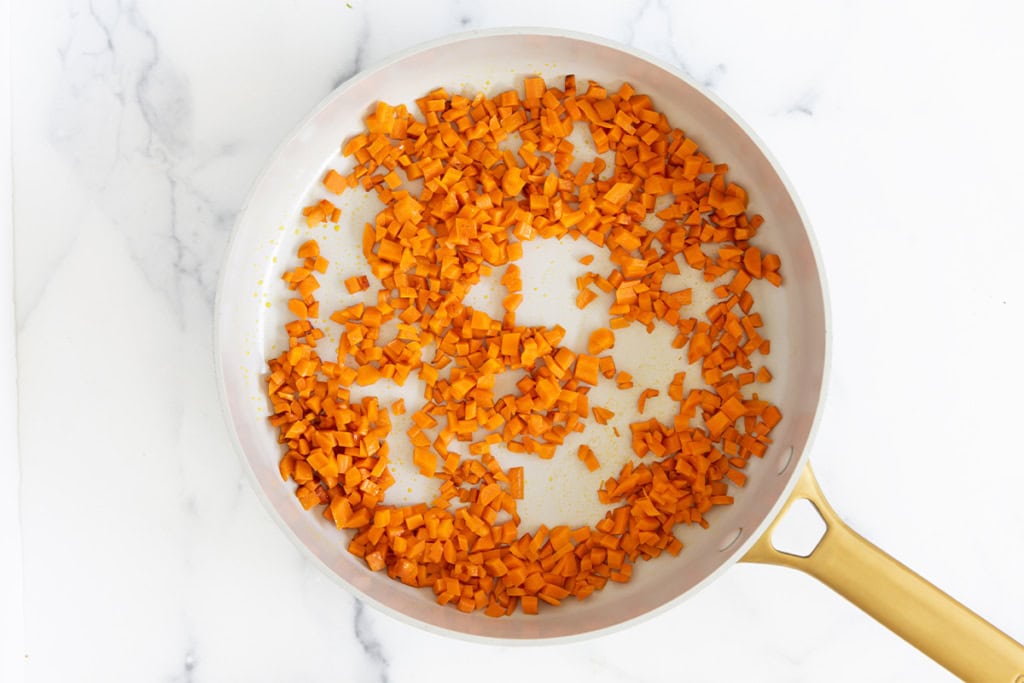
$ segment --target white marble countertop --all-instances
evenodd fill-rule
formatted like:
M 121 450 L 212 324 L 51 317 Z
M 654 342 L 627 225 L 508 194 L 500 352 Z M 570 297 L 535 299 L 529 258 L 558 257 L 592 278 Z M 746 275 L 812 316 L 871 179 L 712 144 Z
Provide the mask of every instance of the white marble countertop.
M 829 282 L 834 336 L 831 382 L 811 460 L 835 508 L 859 531 L 1018 640 L 1024 640 L 1024 448 L 1017 426 L 1021 420 L 1024 224 L 1017 203 L 1024 181 L 1019 74 L 1024 66 L 1022 6 L 1005 2 L 536 2 L 497 3 L 294 0 L 288 2 L 8 0 L 0 3 L 0 153 L 10 144 L 13 163 L 0 171 L 0 403 L 5 421 L 0 459 L 0 681 L 548 681 L 943 681 L 950 675 L 814 580 L 784 569 L 740 564 L 681 606 L 622 632 L 573 644 L 520 648 L 471 644 L 431 635 L 361 605 L 304 559 L 263 510 L 243 476 L 221 417 L 212 361 L 212 302 L 224 247 L 245 192 L 283 136 L 338 83 L 397 50 L 470 27 L 537 25 L 576 29 L 626 43 L 680 66 L 724 99 L 762 136 L 796 185 L 816 231 Z M 11 335 L 9 232 L 13 215 L 15 335 Z M 11 337 L 17 340 L 16 402 Z

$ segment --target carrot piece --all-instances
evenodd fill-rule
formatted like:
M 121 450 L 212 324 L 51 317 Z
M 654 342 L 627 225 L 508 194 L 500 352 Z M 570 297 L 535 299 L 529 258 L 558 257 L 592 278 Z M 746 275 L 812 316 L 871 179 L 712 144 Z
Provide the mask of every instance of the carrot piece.
M 524 496 L 524 471 L 522 466 L 510 468 L 508 473 L 509 479 L 509 493 L 514 499 L 521 500 Z
M 502 335 L 501 340 L 501 354 L 507 356 L 518 356 L 520 352 L 522 335 L 517 332 L 510 332 Z
M 762 277 L 762 263 L 760 250 L 756 247 L 751 246 L 746 249 L 744 253 L 743 260 L 744 267 L 751 276 L 758 279 Z
M 507 288 L 510 293 L 520 292 L 522 288 L 521 271 L 515 263 L 509 265 L 501 279 L 501 284 Z
M 583 309 L 590 303 L 596 299 L 597 295 L 591 290 L 587 288 L 583 288 L 579 293 L 576 299 L 576 304 L 578 308 Z
M 509 312 L 515 311 L 522 302 L 524 297 L 520 294 L 511 294 L 503 299 L 502 305 L 505 310 Z
M 669 386 L 668 394 L 670 398 L 676 401 L 683 401 L 683 385 L 685 378 L 685 372 L 676 372 Z
M 734 422 L 738 419 L 746 414 L 746 408 L 741 400 L 735 394 L 721 404 L 721 410 L 726 416 L 730 422 Z
M 582 461 L 587 466 L 588 470 L 592 472 L 599 469 L 600 465 L 592 449 L 585 444 L 581 444 L 578 449 L 577 453 L 578 459 Z
M 546 87 L 543 79 L 539 77 L 529 77 L 524 80 L 524 92 L 526 100 L 539 100 L 543 95 Z
M 598 357 L 591 355 L 581 354 L 577 357 L 574 374 L 574 378 L 591 385 L 596 385 L 598 382 Z
M 645 409 L 647 400 L 660 394 L 659 390 L 648 388 L 642 391 L 638 399 L 638 412 L 642 414 Z
M 728 287 L 729 291 L 737 295 L 741 294 L 745 290 L 751 279 L 750 275 L 748 275 L 746 271 L 738 271 L 731 282 Z
M 730 422 L 728 416 L 722 412 L 717 412 L 705 421 L 712 436 L 716 438 L 723 432 Z
M 371 365 L 361 365 L 357 371 L 356 383 L 361 386 L 367 386 L 375 383 L 381 376 L 380 371 L 375 367 Z
M 288 308 L 297 318 L 306 319 L 309 315 L 308 306 L 300 299 L 290 299 L 288 302 Z
M 333 169 L 329 169 L 323 179 L 323 184 L 327 190 L 335 194 L 341 194 L 346 187 L 347 186 L 343 177 Z
M 598 328 L 591 333 L 588 342 L 588 352 L 592 355 L 600 354 L 601 352 L 614 347 L 615 341 L 614 333 L 610 329 L 604 328 Z
M 319 243 L 315 240 L 308 240 L 301 245 L 298 250 L 298 254 L 299 258 L 317 258 L 320 254 Z
M 521 603 L 524 614 L 534 615 L 538 614 L 538 600 L 537 596 L 525 595 L 521 599 Z
M 313 227 L 325 221 L 327 217 L 326 211 L 318 205 L 314 205 L 305 208 L 303 212 L 307 226 L 308 227 Z
M 349 293 L 354 294 L 361 291 L 364 291 L 369 288 L 369 280 L 364 274 L 359 276 L 353 276 L 345 280 L 344 284 Z

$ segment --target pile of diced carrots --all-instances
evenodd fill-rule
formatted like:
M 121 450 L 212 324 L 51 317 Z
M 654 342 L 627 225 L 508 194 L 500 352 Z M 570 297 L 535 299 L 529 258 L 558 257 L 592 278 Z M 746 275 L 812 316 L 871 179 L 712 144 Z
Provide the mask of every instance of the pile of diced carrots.
M 541 604 L 586 597 L 609 582 L 629 582 L 635 562 L 683 549 L 673 530 L 679 523 L 706 525 L 711 507 L 732 504 L 731 486 L 743 487 L 748 458 L 763 455 L 782 413 L 752 390 L 772 377 L 753 361 L 771 351 L 749 286 L 756 279 L 780 286 L 780 259 L 752 245 L 763 219 L 747 214 L 747 192 L 726 180 L 727 165 L 715 163 L 627 83 L 613 93 L 591 81 L 582 92 L 568 75 L 559 89 L 531 76 L 518 90 L 471 98 L 436 90 L 416 101 L 420 116 L 381 102 L 365 120 L 366 130 L 346 141 L 341 151 L 356 161 L 351 173 L 327 172 L 322 183 L 334 195 L 356 187 L 375 192 L 385 206 L 363 230 L 361 245 L 371 271 L 343 281 L 350 294 L 376 287 L 376 305 L 352 304 L 329 313 L 340 337 L 335 356 L 321 356 L 317 344 L 325 337 L 316 292 L 329 265 L 316 239 L 300 246 L 300 263 L 282 276 L 292 292 L 287 350 L 268 362 L 267 391 L 282 448 L 281 477 L 294 481 L 299 502 L 351 533 L 348 549 L 374 570 L 413 586 L 432 589 L 438 603 L 493 616 L 538 612 Z M 558 449 L 570 433 L 583 431 L 589 420 L 606 425 L 613 412 L 589 402 L 588 391 L 600 381 L 631 388 L 634 378 L 612 358 L 616 330 L 632 325 L 673 327 L 672 348 L 683 349 L 702 376 L 688 388 L 683 369 L 641 393 L 636 417 L 662 390 L 678 407 L 671 422 L 640 418 L 630 424 L 628 444 L 636 456 L 594 493 L 610 508 L 604 518 L 578 528 L 555 524 L 522 531 L 517 506 L 526 485 L 522 467 L 504 468 L 491 451 L 496 446 L 542 458 L 572 457 Z M 612 296 L 606 324 L 590 334 L 586 350 L 561 345 L 565 329 L 516 324 L 523 283 L 518 261 L 527 239 L 585 239 L 607 250 L 613 268 L 605 274 L 591 272 L 576 282 L 576 304 L 583 309 L 599 298 L 593 287 Z M 388 505 L 390 416 L 407 412 L 404 400 L 385 407 L 374 397 L 353 401 L 350 388 L 413 381 L 422 384 L 422 404 L 410 406 L 412 459 L 422 475 L 441 480 L 436 500 L 407 506 Z M 469 288 L 499 270 L 506 295 L 500 320 L 464 304 Z M 701 272 L 717 301 L 705 311 L 692 310 L 692 291 L 663 289 L 663 279 L 683 266 Z M 612 152 L 613 165 L 596 155 L 577 164 L 569 137 L 577 123 L 586 127 L 597 153 Z M 340 219 L 340 208 L 326 198 L 303 211 L 309 226 Z M 512 370 L 523 373 L 511 394 L 497 396 L 495 378 Z M 598 454 L 585 444 L 575 453 L 584 467 L 598 469 Z M 498 146 L 514 133 L 521 141 L 514 152 Z M 654 213 L 658 230 L 642 225 Z M 422 190 L 406 189 L 419 179 Z

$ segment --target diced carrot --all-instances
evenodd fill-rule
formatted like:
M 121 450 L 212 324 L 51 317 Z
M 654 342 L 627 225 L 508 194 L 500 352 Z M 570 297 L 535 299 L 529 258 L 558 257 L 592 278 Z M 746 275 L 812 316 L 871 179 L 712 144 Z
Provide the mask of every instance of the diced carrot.
M 592 355 L 580 354 L 576 359 L 574 378 L 591 385 L 596 385 L 598 382 L 598 358 Z
M 328 170 L 328 171 L 323 179 L 323 184 L 327 190 L 335 194 L 341 194 L 346 187 L 347 186 L 343 177 L 333 169 Z
M 591 290 L 587 288 L 583 288 L 579 293 L 576 300 L 576 304 L 578 308 L 583 309 L 590 303 L 596 299 L 597 295 Z
M 641 393 L 638 399 L 638 413 L 642 414 L 644 412 L 646 405 L 646 401 L 650 398 L 658 396 L 660 392 L 658 390 L 650 388 L 646 388 Z
M 300 299 L 290 299 L 288 302 L 288 308 L 295 316 L 301 319 L 307 318 L 309 314 L 307 305 Z
M 527 100 L 538 100 L 543 96 L 545 89 L 545 84 L 543 79 L 539 77 L 531 77 L 524 79 L 524 95 Z
M 712 160 L 627 82 L 611 91 L 592 81 L 580 88 L 570 74 L 559 91 L 539 76 L 525 77 L 521 89 L 471 97 L 436 89 L 416 100 L 417 116 L 404 107 L 378 102 L 364 120 L 365 128 L 341 147 L 354 164 L 347 176 L 330 168 L 321 179 L 326 192 L 337 194 L 356 187 L 375 194 L 385 208 L 361 230 L 361 250 L 369 271 L 342 281 L 351 296 L 375 288 L 375 300 L 347 303 L 330 315 L 336 359 L 316 344 L 328 335 L 318 327 L 320 279 L 329 267 L 318 240 L 308 240 L 297 250 L 300 263 L 282 277 L 290 293 L 286 348 L 268 362 L 266 389 L 282 450 L 278 474 L 294 483 L 297 502 L 351 533 L 347 549 L 373 570 L 409 585 L 433 589 L 437 603 L 495 618 L 589 596 L 611 582 L 631 581 L 635 562 L 683 550 L 672 529 L 681 523 L 707 527 L 712 506 L 734 504 L 733 487 L 744 487 L 748 459 L 764 456 L 783 414 L 750 388 L 773 378 L 766 366 L 754 370 L 753 354 L 771 352 L 750 284 L 756 278 L 781 286 L 781 259 L 752 244 L 765 221 L 747 212 L 748 192 L 726 179 L 730 167 Z M 502 467 L 498 446 L 521 457 L 551 459 L 588 420 L 607 426 L 615 413 L 589 403 L 600 375 L 627 391 L 636 381 L 607 351 L 616 347 L 615 331 L 635 327 L 649 331 L 668 325 L 672 349 L 697 364 L 706 388 L 684 389 L 685 372 L 673 367 L 666 394 L 679 408 L 669 422 L 629 415 L 624 436 L 636 457 L 601 482 L 597 497 L 611 512 L 593 524 L 521 530 L 517 504 L 524 497 L 524 467 Z M 610 295 L 607 322 L 589 334 L 584 354 L 564 328 L 517 325 L 524 283 L 519 265 L 526 241 L 569 237 L 604 248 L 612 268 L 603 275 L 589 272 L 577 277 L 577 305 L 592 318 L 598 290 Z M 406 414 L 403 398 L 385 407 L 374 397 L 355 398 L 355 391 L 375 392 L 382 379 L 401 387 L 413 373 L 423 385 L 422 400 L 405 429 L 414 467 L 438 485 L 433 501 L 399 505 L 387 499 L 396 477 L 391 473 L 392 417 Z M 467 294 L 501 267 L 502 318 L 468 307 Z M 706 293 L 718 297 L 706 311 L 690 311 L 697 287 L 674 290 L 664 286 L 684 263 L 702 274 Z M 568 136 L 578 121 L 588 126 L 594 150 L 609 156 L 577 160 Z M 340 220 L 341 210 L 325 198 L 301 210 L 309 227 Z M 641 347 L 619 355 L 628 370 L 656 356 Z M 576 453 L 591 472 L 601 468 L 593 449 L 583 444 Z M 639 387 L 637 414 L 662 388 Z M 499 377 L 518 372 L 513 388 L 502 388 Z M 578 261 L 589 266 L 596 258 L 589 253 Z M 416 180 L 415 194 L 402 185 Z
M 344 284 L 349 293 L 353 294 L 365 290 L 369 288 L 369 283 L 368 279 L 364 274 L 359 276 L 353 276 L 345 280 Z
M 315 240 L 308 240 L 299 247 L 298 252 L 299 258 L 307 259 L 308 258 L 314 258 L 314 259 L 320 255 L 319 243 Z
M 508 472 L 510 483 L 510 494 L 514 499 L 521 500 L 524 496 L 524 472 L 522 466 L 510 468 Z
M 614 347 L 615 341 L 614 333 L 610 329 L 604 328 L 599 328 L 591 332 L 588 343 L 588 353 L 595 355 L 599 354 L 603 351 Z
M 585 444 L 581 444 L 578 448 L 577 456 L 587 467 L 589 471 L 596 471 L 600 466 L 592 449 Z

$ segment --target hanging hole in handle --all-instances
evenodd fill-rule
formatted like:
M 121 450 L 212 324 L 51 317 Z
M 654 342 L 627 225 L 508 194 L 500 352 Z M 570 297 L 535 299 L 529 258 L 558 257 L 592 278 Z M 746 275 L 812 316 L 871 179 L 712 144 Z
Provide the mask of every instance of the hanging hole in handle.
M 777 459 L 779 465 L 776 473 L 780 476 L 785 473 L 792 462 L 795 452 L 794 447 L 790 446 L 790 447 L 783 449 L 780 453 Z
M 719 547 L 719 551 L 723 552 L 727 550 L 737 543 L 741 536 L 743 531 L 742 526 L 733 532 L 731 532 L 725 536 L 722 543 Z
M 771 545 L 779 552 L 800 557 L 809 557 L 825 535 L 828 527 L 817 507 L 807 498 L 798 498 L 791 503 L 781 519 L 777 522 L 770 539 Z

